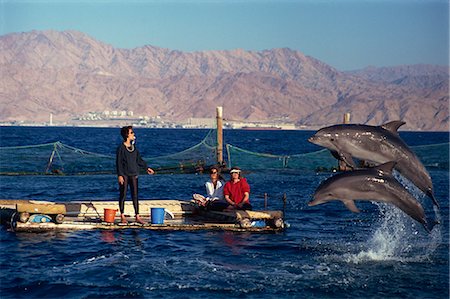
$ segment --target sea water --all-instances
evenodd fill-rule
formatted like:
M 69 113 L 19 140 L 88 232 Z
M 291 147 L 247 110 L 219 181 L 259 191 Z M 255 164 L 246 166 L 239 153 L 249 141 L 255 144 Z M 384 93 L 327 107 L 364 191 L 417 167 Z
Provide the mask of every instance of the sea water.
M 421 201 L 428 213 L 440 217 L 441 221 L 429 234 L 419 224 L 391 205 L 366 202 L 356 202 L 362 213 L 357 214 L 350 212 L 338 201 L 313 207 L 306 206 L 319 183 L 334 174 L 325 172 L 259 171 L 245 174 L 251 186 L 251 201 L 256 210 L 264 207 L 264 193 L 268 194 L 268 209 L 283 209 L 282 196 L 286 194 L 286 221 L 291 225 L 283 233 L 242 233 L 213 231 L 175 232 L 139 230 L 20 233 L 0 229 L 0 298 L 146 298 L 158 297 L 203 298 L 449 298 L 449 169 L 429 169 L 436 196 L 441 206 L 439 213 L 432 211 L 431 200 L 418 191 L 414 195 Z M 79 176 L 0 176 L 0 197 L 11 199 L 32 199 L 62 202 L 73 200 L 100 199 L 105 200 L 116 199 L 118 195 L 117 178 L 113 175 L 87 175 Z M 120 143 L 119 129 L 93 128 L 66 128 L 0 127 L 1 146 L 11 146 L 37 144 L 57 141 L 93 152 L 114 155 L 116 146 Z M 306 141 L 314 132 L 302 131 L 260 131 L 224 130 L 225 142 L 253 151 L 280 155 L 304 153 L 320 149 Z M 143 175 L 139 177 L 139 198 L 190 199 L 193 193 L 202 193 L 207 174 L 157 174 L 153 176 Z M 145 158 L 174 153 L 195 145 L 207 134 L 206 130 L 146 129 L 134 128 L 138 138 L 137 146 Z M 448 142 L 448 133 L 401 132 L 401 136 L 410 146 Z

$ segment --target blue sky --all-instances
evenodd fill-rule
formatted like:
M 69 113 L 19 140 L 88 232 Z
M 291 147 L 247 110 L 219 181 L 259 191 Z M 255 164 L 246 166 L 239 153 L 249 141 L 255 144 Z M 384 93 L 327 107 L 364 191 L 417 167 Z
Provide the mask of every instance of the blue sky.
M 420 63 L 449 65 L 449 9 L 447 0 L 257 0 L 236 0 L 226 1 L 212 0 L 194 1 L 170 0 L 166 1 L 136 0 L 125 1 L 113 0 L 24 1 L 20 0 L 10 1 L 0 0 L 0 34 L 38 30 L 79 30 L 99 40 L 120 48 L 131 48 L 149 45 L 184 51 L 225 50 L 240 48 L 247 50 L 258 50 L 286 47 L 303 52 L 341 70 L 359 69 L 368 66 L 389 66 Z

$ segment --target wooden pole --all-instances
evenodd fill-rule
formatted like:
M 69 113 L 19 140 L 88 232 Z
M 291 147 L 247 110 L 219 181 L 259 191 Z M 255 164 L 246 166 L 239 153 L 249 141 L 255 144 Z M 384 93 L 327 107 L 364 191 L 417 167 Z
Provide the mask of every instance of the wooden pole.
M 338 167 L 339 171 L 346 171 L 350 170 L 350 169 L 343 160 L 338 160 Z M 344 113 L 343 120 L 343 124 L 349 124 L 350 122 L 350 113 L 346 112 L 348 113 Z
M 264 193 L 264 209 L 267 210 L 267 208 L 268 194 L 266 193 Z
M 216 107 L 217 132 L 217 162 L 219 165 L 223 165 L 223 123 L 222 108 L 223 107 L 220 106 Z
M 348 112 L 344 114 L 343 123 L 345 124 L 349 124 L 350 122 L 350 115 L 351 117 L 350 112 L 349 114 Z

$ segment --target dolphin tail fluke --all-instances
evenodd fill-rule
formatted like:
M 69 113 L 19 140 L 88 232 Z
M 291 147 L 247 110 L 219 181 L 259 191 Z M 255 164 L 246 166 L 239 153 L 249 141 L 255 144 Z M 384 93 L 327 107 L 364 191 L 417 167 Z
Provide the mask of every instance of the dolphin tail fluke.
M 354 201 L 352 200 L 344 200 L 343 202 L 346 207 L 351 211 L 355 213 L 359 213 L 360 211 L 356 206 Z
M 408 213 L 407 211 L 403 211 L 408 215 L 415 220 L 420 223 L 421 223 L 425 230 L 429 233 L 431 233 L 431 231 L 434 225 L 430 226 L 432 227 L 430 228 L 427 220 L 424 214 L 423 213 L 423 209 L 420 204 L 419 204 L 422 211 L 422 215 L 416 215 L 412 213 Z
M 432 230 L 433 230 L 434 226 L 439 225 L 442 223 L 439 221 L 434 221 L 430 224 L 432 225 L 427 226 L 426 229 L 430 234 Z
M 439 204 L 437 200 L 434 195 L 432 190 L 428 190 L 426 194 L 432 199 L 434 205 L 438 207 L 439 208 L 440 208 Z

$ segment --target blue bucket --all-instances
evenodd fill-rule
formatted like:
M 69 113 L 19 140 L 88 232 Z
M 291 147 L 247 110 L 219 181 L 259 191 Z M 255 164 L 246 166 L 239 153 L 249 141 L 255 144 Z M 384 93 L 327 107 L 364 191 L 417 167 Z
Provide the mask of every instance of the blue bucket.
M 150 209 L 151 219 L 151 224 L 164 224 L 165 209 L 163 208 L 152 208 Z

